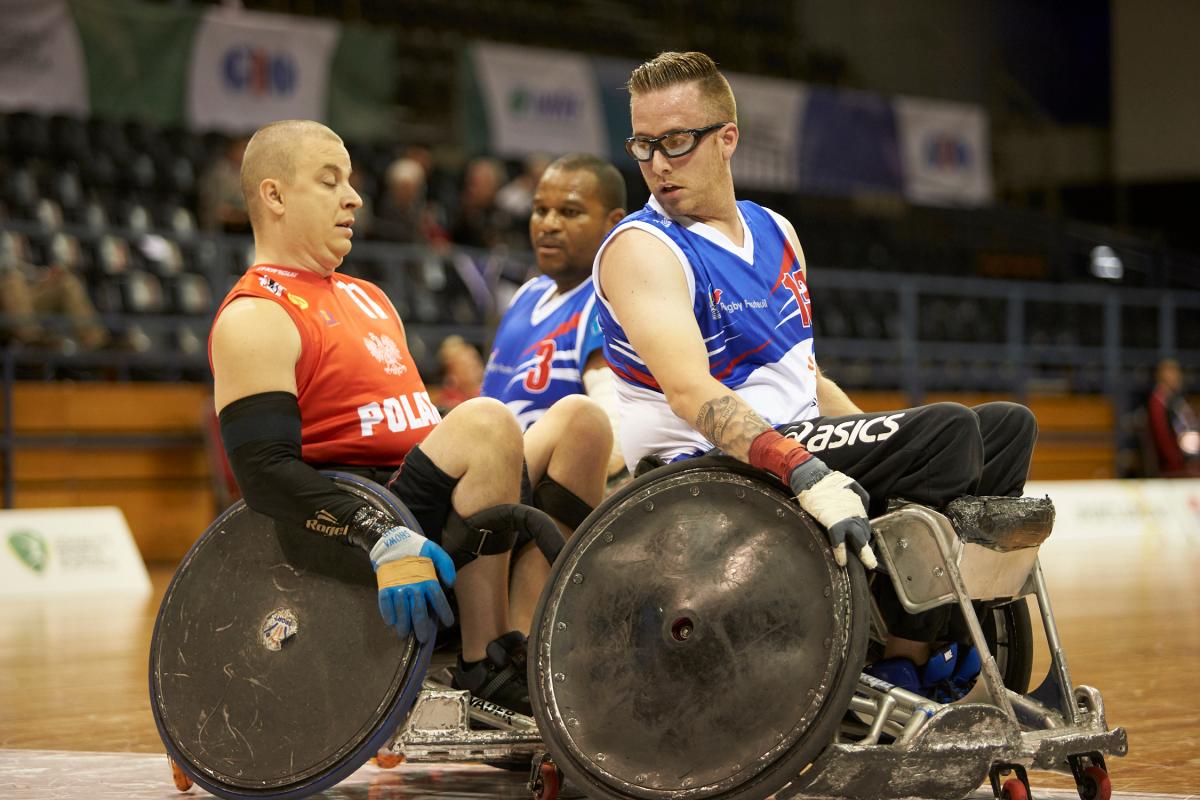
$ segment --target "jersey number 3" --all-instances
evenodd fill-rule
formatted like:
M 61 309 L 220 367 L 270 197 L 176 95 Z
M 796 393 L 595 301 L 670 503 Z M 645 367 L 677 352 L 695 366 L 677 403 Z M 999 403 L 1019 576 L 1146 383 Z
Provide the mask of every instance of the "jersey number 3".
M 536 362 L 527 372 L 524 381 L 524 386 L 527 391 L 539 393 L 545 390 L 548 385 L 550 378 L 552 361 L 556 348 L 554 340 L 548 339 L 539 343 L 535 356 Z

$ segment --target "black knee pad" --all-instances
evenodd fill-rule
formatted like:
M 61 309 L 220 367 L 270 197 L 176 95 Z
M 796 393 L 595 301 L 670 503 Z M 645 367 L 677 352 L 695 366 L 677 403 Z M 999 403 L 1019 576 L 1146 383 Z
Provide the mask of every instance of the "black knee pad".
M 547 474 L 535 486 L 532 493 L 533 505 L 573 530 L 577 528 L 594 508 Z

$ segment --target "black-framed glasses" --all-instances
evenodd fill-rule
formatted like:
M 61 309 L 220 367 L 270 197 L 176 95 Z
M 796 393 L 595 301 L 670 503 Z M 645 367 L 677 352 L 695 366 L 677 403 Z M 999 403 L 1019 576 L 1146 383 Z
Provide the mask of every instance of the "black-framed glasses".
M 668 158 L 677 158 L 693 151 L 699 144 L 703 137 L 729 123 L 719 122 L 703 128 L 672 131 L 657 137 L 632 136 L 625 140 L 625 148 L 630 157 L 640 162 L 647 162 L 652 159 L 655 149 L 659 150 Z

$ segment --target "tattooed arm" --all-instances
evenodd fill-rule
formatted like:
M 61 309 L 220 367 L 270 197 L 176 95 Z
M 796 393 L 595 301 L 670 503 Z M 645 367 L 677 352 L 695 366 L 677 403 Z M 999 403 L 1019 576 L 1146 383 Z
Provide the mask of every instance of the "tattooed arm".
M 606 248 L 601 259 L 601 287 L 637 352 L 661 387 L 673 411 L 716 446 L 732 456 L 748 463 L 750 442 L 770 426 L 739 396 L 710 375 L 706 346 L 692 310 L 692 298 L 678 260 L 665 244 L 649 233 L 635 229 L 620 233 Z
M 694 428 L 726 453 L 748 463 L 750 445 L 757 436 L 771 427 L 750 406 L 733 392 L 703 403 L 693 424 Z

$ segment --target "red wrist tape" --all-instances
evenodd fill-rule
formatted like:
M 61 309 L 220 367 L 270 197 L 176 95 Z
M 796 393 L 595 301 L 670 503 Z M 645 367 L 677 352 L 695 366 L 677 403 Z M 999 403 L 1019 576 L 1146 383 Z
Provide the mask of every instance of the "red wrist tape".
M 770 472 L 787 485 L 792 470 L 812 458 L 812 454 L 800 443 L 784 436 L 773 430 L 767 430 L 758 435 L 751 444 L 749 451 L 749 463 L 753 466 Z

